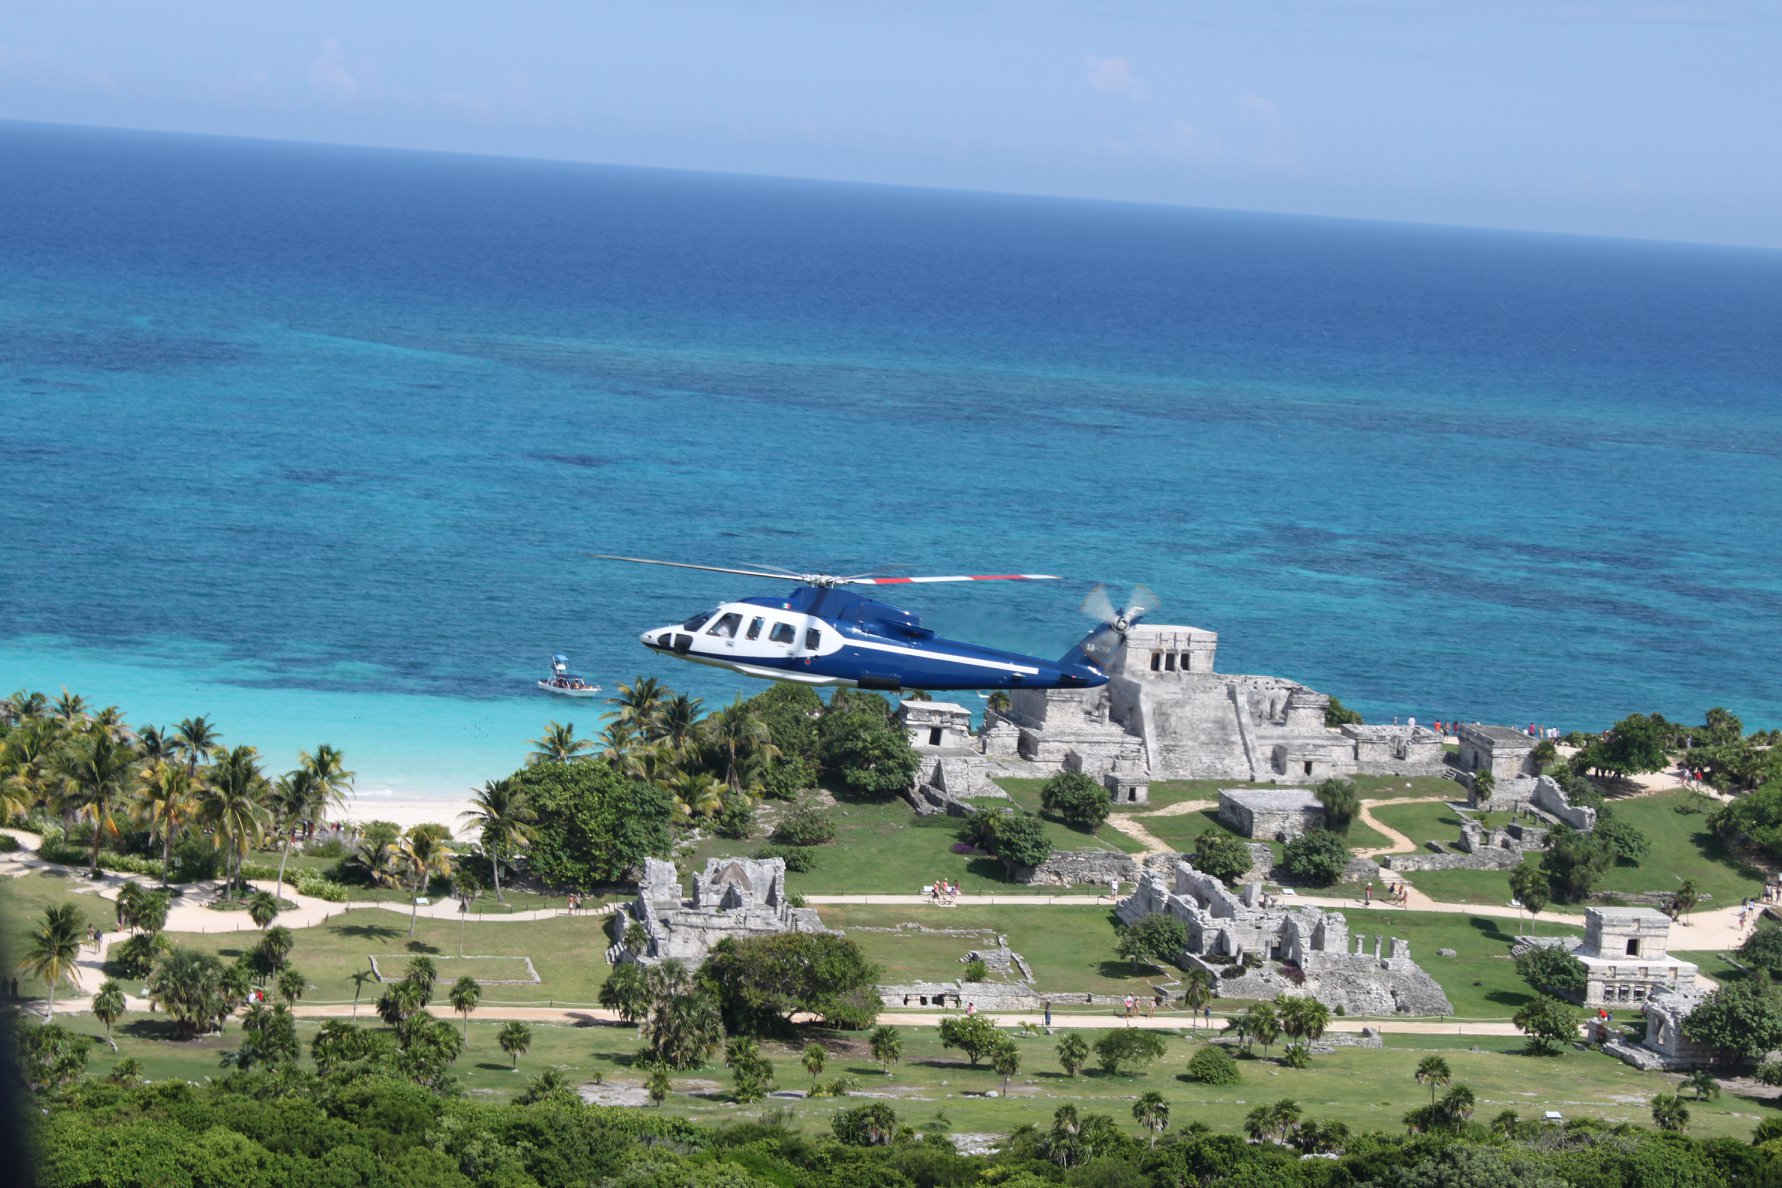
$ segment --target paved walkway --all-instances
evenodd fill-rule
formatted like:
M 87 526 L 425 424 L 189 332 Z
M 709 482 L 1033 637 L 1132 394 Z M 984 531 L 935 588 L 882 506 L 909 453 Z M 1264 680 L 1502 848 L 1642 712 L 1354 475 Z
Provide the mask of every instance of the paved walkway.
M 1441 1021 L 1334 1019 L 1326 1030 L 1341 1033 L 1358 1033 L 1366 1027 L 1384 1033 L 1495 1036 L 1511 1036 L 1520 1034 L 1511 1023 L 1500 1021 Z M 585 1026 L 598 1024 L 623 1025 L 617 1013 L 603 1008 L 484 1006 L 472 1012 L 472 1021 L 505 1020 Z M 1209 1031 L 1184 1012 L 1170 1012 L 1151 1018 L 1137 1016 L 1127 1022 L 1114 1013 L 1099 1014 L 1054 1012 L 1052 1029 L 1103 1030 L 1123 1025 L 1141 1029 Z M 950 1012 L 883 1011 L 877 1022 L 902 1027 L 936 1027 Z M 352 1018 L 355 1010 L 348 1004 L 298 1004 L 292 1010 L 299 1018 Z M 1044 1026 L 1042 1013 L 985 1013 L 1003 1027 Z M 461 1019 L 447 1004 L 436 1002 L 427 1009 L 438 1018 Z M 1229 1016 L 1216 1012 L 1210 1032 L 1219 1033 Z M 357 1014 L 377 1019 L 370 1002 L 362 1000 Z
M 1416 843 L 1406 835 L 1380 821 L 1372 811 L 1377 807 L 1406 804 L 1433 803 L 1449 803 L 1449 798 L 1441 796 L 1423 796 L 1397 799 L 1367 799 L 1360 802 L 1359 820 L 1389 839 L 1389 845 L 1356 851 L 1356 857 L 1371 859 L 1392 853 L 1416 850 Z
M 1108 817 L 1107 824 L 1141 844 L 1144 848 L 1138 859 L 1141 863 L 1149 857 L 1177 852 L 1174 848 L 1156 837 L 1144 823 L 1147 818 L 1181 816 L 1218 807 L 1216 800 L 1183 800 L 1155 810 L 1140 812 L 1115 811 Z

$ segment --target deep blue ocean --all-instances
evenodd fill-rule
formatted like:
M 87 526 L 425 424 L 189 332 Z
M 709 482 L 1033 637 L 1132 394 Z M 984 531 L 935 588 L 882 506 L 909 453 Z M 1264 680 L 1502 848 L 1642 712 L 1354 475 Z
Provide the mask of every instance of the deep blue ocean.
M 1596 728 L 1633 709 L 1692 719 L 1722 703 L 1757 725 L 1781 725 L 1782 252 L 1762 251 L 0 123 L 0 686 L 76 689 L 145 723 L 205 712 L 282 767 L 297 747 L 336 741 L 372 787 L 434 791 L 477 783 L 510 767 L 548 717 L 598 729 L 598 708 L 545 699 L 530 684 L 556 649 L 608 686 L 648 671 L 719 704 L 750 683 L 646 653 L 636 632 L 772 582 L 597 563 L 585 551 L 841 571 L 1062 573 L 1064 583 L 912 589 L 896 597 L 944 633 L 1057 656 L 1088 627 L 1075 606 L 1094 582 L 1152 584 L 1166 604 L 1154 618 L 1219 631 L 1221 670 L 1291 675 L 1368 712 Z

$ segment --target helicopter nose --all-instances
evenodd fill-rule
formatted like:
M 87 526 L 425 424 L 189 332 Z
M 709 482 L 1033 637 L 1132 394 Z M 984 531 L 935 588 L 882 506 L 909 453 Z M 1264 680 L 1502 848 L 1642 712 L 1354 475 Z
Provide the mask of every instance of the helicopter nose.
M 659 648 L 665 645 L 658 641 L 662 632 L 654 631 L 646 631 L 640 634 L 639 641 L 646 646 L 653 648 Z

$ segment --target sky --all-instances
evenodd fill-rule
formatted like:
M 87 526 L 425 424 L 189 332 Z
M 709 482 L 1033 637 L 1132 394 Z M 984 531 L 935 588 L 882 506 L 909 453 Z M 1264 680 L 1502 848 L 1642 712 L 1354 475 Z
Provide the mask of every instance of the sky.
M 659 0 L 625 5 L 581 0 L 307 0 L 302 4 L 8 0 L 0 20 L 0 118 L 1285 212 L 1782 247 L 1782 0 L 1273 0 L 1109 0 Z

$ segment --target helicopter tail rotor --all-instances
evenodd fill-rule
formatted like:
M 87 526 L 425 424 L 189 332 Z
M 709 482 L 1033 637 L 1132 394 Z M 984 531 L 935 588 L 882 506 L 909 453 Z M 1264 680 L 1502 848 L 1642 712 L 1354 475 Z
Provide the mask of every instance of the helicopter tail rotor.
M 1104 586 L 1097 586 L 1086 596 L 1081 607 L 1083 613 L 1096 620 L 1099 624 L 1066 657 L 1066 661 L 1079 657 L 1102 668 L 1106 668 L 1131 629 L 1151 611 L 1156 609 L 1160 601 L 1153 591 L 1141 584 L 1134 588 L 1124 607 L 1116 607 Z

